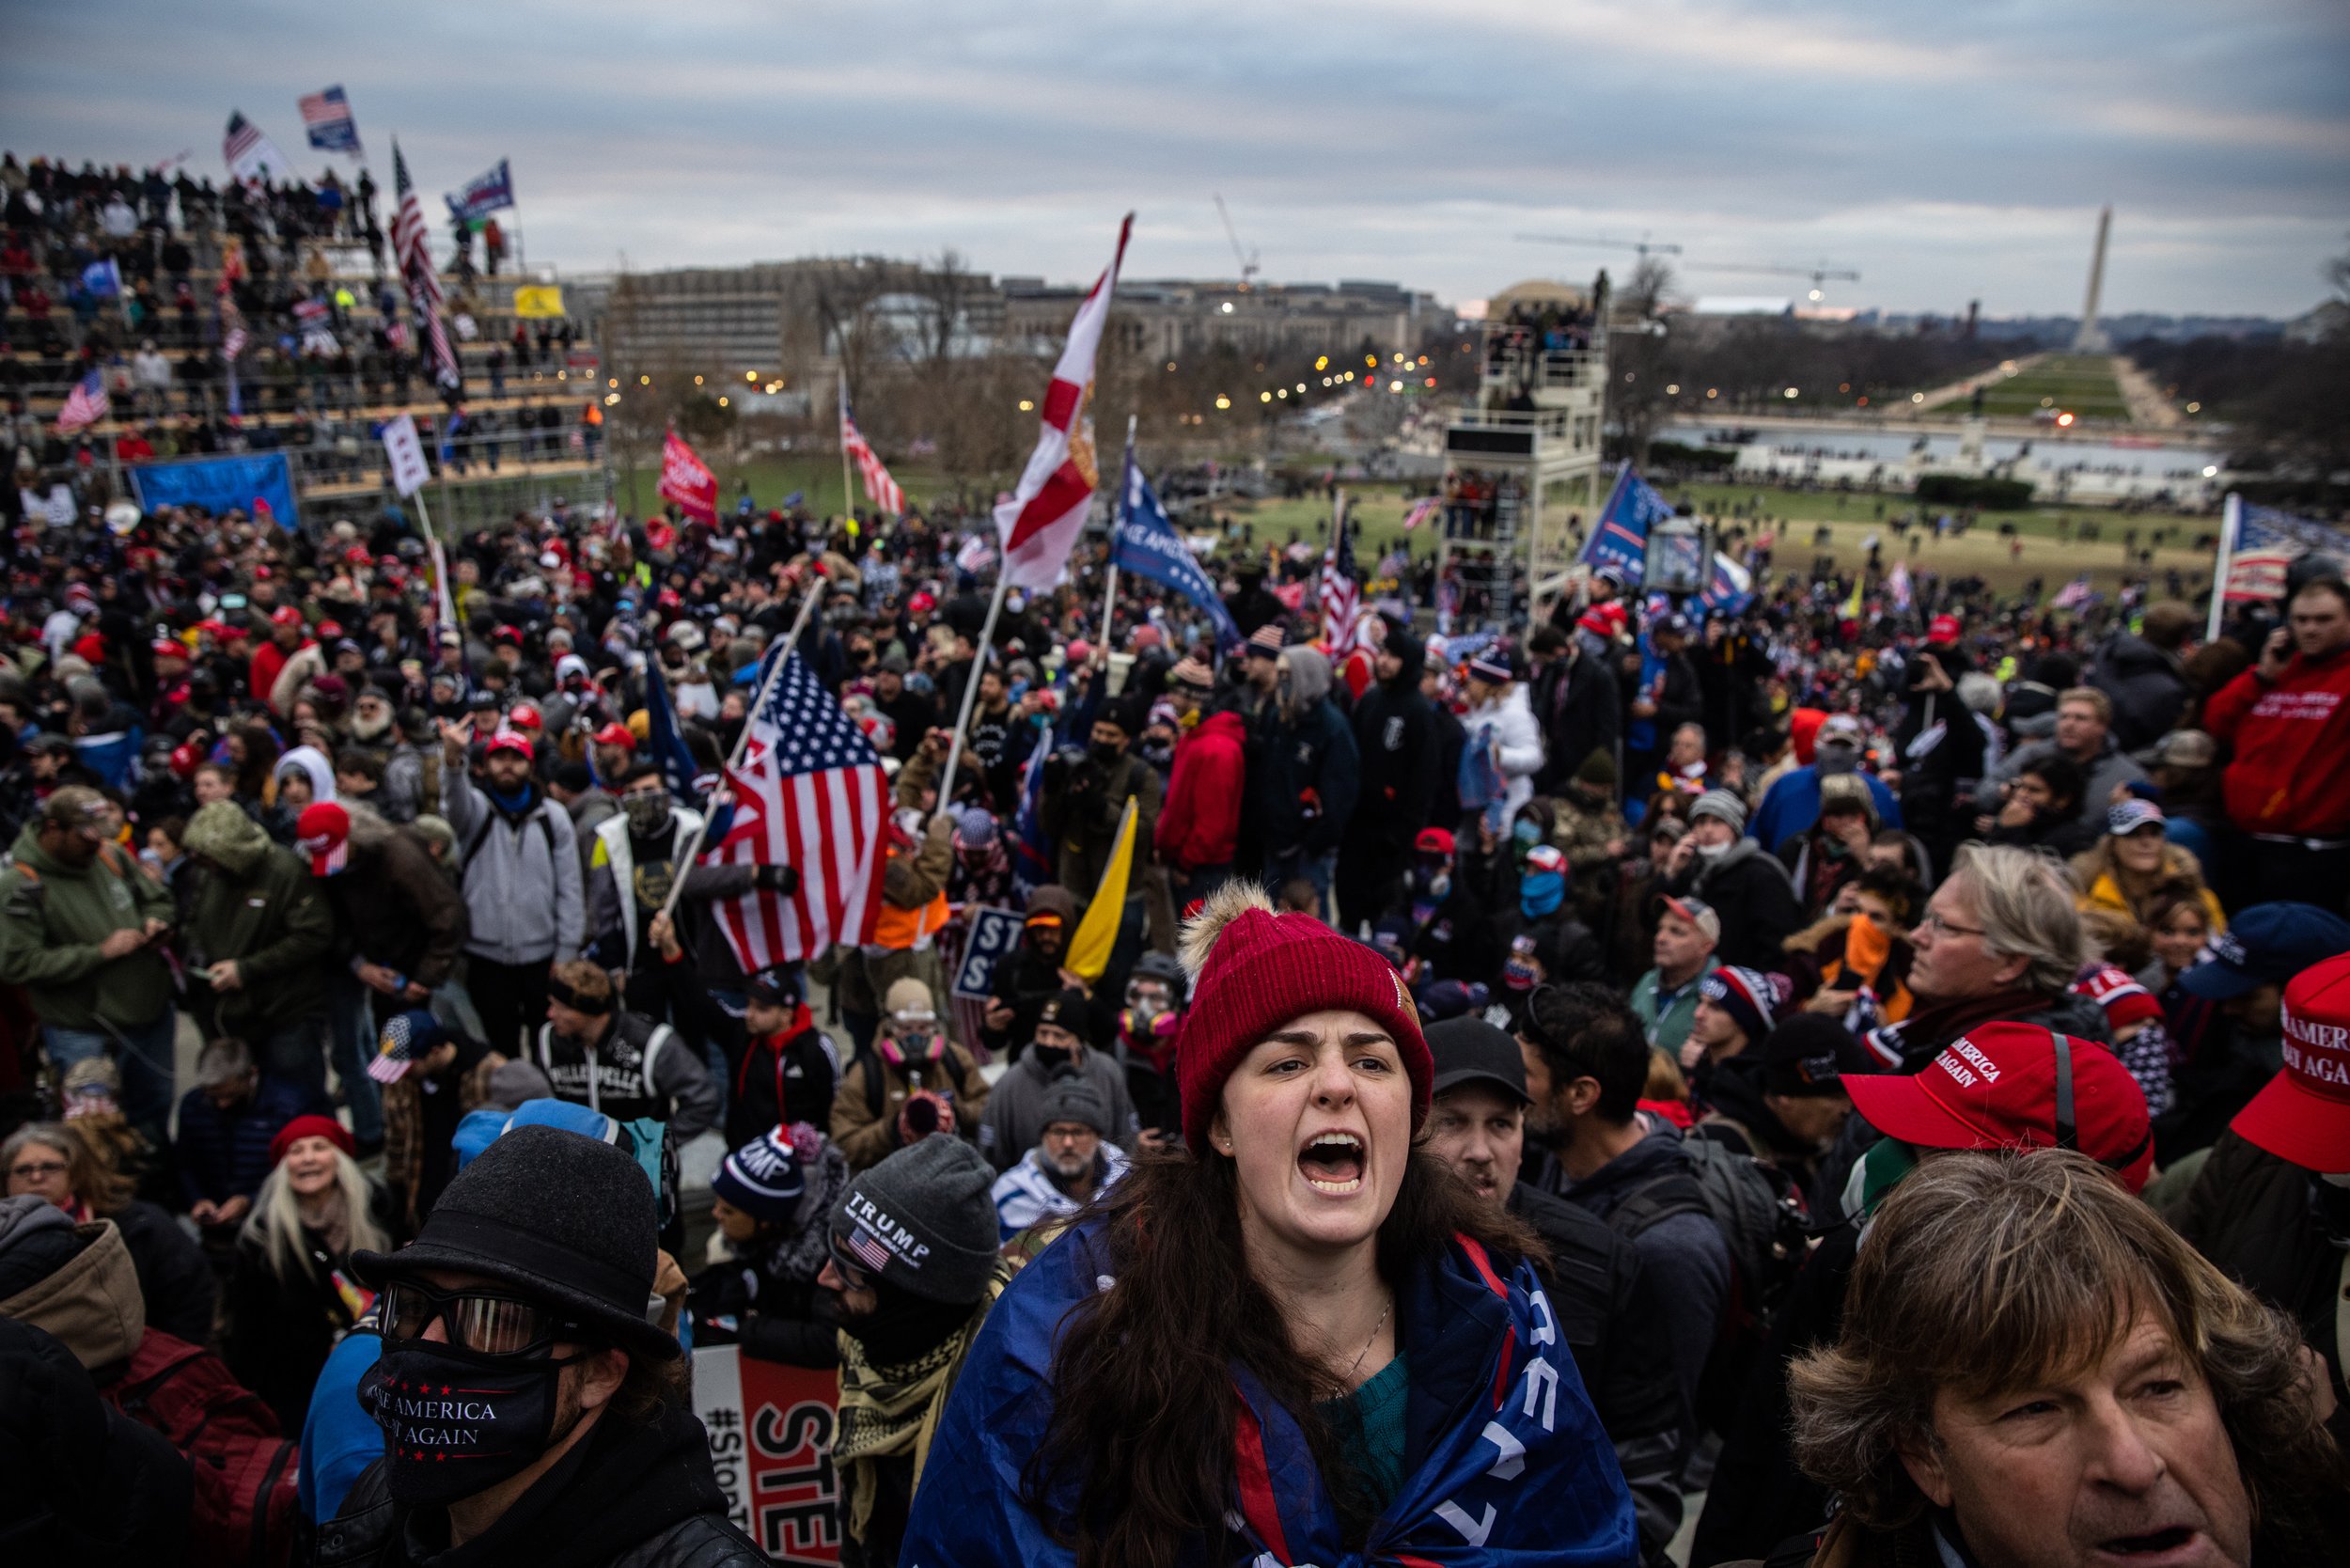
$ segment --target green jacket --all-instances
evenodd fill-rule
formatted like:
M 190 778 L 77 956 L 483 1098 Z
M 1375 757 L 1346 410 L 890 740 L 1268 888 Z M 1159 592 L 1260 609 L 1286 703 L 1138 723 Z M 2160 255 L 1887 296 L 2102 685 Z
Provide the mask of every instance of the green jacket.
M 273 1029 L 324 1011 L 335 934 L 334 912 L 299 856 L 270 840 L 263 829 L 234 803 L 220 802 L 197 811 L 188 829 L 184 847 L 210 864 L 195 873 L 198 880 L 188 916 L 187 947 L 191 960 L 208 965 L 225 960 L 236 960 L 242 980 L 237 990 L 215 993 L 221 1032 L 257 1040 Z
M 1692 1027 L 1700 989 L 1695 980 L 1683 987 L 1660 1011 L 1660 971 L 1652 968 L 1639 979 L 1631 994 L 1629 1006 L 1646 1026 L 1651 1045 L 1668 1052 L 1677 1052 Z
M 67 868 L 39 848 L 37 820 L 23 827 L 11 852 L 14 863 L 0 878 L 0 982 L 22 984 L 42 1024 L 62 1028 L 147 1026 L 171 1008 L 173 999 L 169 972 L 161 950 L 152 944 L 116 959 L 103 959 L 99 947 L 114 931 L 140 928 L 149 917 L 170 922 L 176 914 L 169 891 L 118 844 L 102 844 L 98 857 L 83 869 Z

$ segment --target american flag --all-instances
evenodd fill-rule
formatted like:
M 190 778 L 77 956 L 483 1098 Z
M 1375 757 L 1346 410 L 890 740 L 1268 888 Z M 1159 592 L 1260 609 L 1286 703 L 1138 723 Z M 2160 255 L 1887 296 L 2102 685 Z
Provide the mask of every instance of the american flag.
M 56 426 L 59 434 L 70 434 L 109 417 L 110 400 L 100 372 L 93 370 L 74 385 L 58 415 Z
M 1334 665 L 1355 650 L 1360 604 L 1359 589 L 1355 578 L 1355 559 L 1342 493 L 1334 510 L 1334 537 L 1324 561 L 1319 601 L 1324 621 L 1324 637 L 1328 656 Z
M 902 514 L 904 508 L 903 493 L 855 425 L 852 413 L 843 371 L 839 383 L 838 404 L 841 449 L 854 461 L 859 472 L 868 500 L 880 510 L 894 516 Z
M 836 942 L 869 941 L 881 906 L 880 853 L 889 809 L 888 783 L 870 743 L 796 654 L 785 652 L 785 665 L 751 724 L 750 738 L 740 765 L 727 775 L 735 801 L 732 826 L 711 858 L 721 865 L 791 865 L 799 872 L 799 890 L 788 897 L 761 890 L 714 906 L 722 930 L 745 973 L 815 957 Z
M 310 147 L 316 149 L 359 154 L 362 150 L 352 117 L 343 87 L 337 85 L 300 99 L 299 105 Z
M 885 1271 L 892 1256 L 877 1239 L 861 1226 L 854 1229 L 846 1243 L 850 1251 L 870 1268 L 877 1273 Z
M 431 255 L 426 221 L 396 140 L 393 144 L 397 201 L 391 238 L 394 255 L 408 287 L 413 314 L 424 324 L 428 349 L 427 363 L 437 382 L 452 388 L 460 384 L 458 362 L 439 312 L 445 297 Z

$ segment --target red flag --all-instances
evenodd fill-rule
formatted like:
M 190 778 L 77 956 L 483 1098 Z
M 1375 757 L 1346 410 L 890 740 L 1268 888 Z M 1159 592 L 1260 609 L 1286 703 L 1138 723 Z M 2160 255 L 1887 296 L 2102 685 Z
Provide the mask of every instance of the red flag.
M 714 525 L 717 519 L 717 483 L 713 473 L 673 429 L 666 436 L 658 494 L 676 503 L 687 516 Z

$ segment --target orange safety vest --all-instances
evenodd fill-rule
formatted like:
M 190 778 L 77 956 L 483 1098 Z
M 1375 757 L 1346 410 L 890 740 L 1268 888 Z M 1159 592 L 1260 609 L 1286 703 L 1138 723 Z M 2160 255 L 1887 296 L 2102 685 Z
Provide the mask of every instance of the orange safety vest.
M 922 939 L 935 933 L 948 923 L 950 917 L 948 902 L 943 890 L 925 905 L 913 909 L 903 909 L 884 902 L 876 922 L 873 942 L 876 946 L 896 950 L 910 950 Z

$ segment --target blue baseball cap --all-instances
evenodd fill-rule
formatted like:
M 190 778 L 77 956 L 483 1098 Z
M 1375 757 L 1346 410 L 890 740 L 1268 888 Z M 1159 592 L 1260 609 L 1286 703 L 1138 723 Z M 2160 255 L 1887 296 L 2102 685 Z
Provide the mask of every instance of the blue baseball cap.
M 2214 1002 L 2241 996 L 2264 983 L 2281 985 L 2315 964 L 2350 950 L 2350 921 L 2313 904 L 2276 901 L 2242 910 L 2226 931 L 2211 936 L 2204 958 L 2182 976 L 2181 984 L 2190 994 Z

